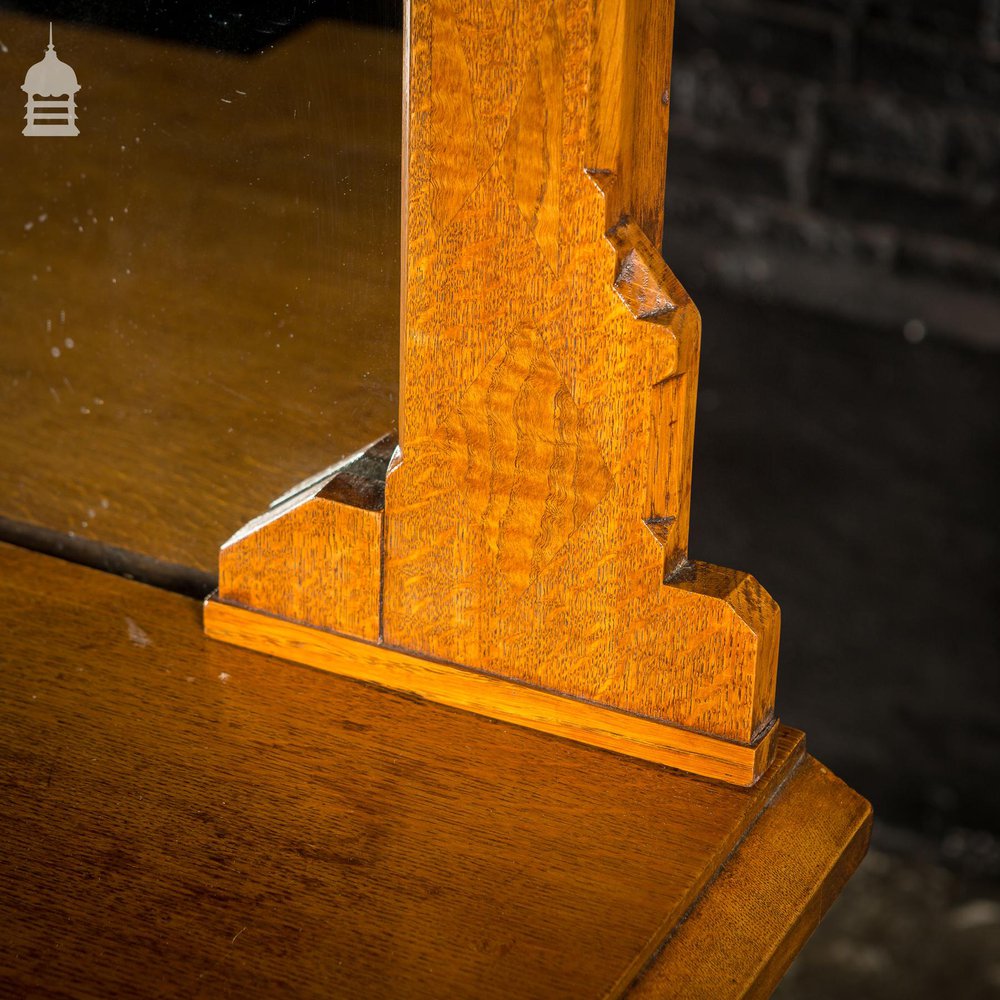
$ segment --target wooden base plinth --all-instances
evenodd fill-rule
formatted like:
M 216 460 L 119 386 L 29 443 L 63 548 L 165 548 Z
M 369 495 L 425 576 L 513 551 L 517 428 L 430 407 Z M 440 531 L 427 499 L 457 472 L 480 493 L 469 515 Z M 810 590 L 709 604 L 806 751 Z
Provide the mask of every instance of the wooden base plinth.
M 395 648 L 366 642 L 223 602 L 212 596 L 205 602 L 204 623 L 206 634 L 219 640 L 409 694 L 442 704 L 725 782 L 749 787 L 755 784 L 774 758 L 777 719 L 750 745 L 743 745 L 532 687 L 456 665 L 423 658 Z

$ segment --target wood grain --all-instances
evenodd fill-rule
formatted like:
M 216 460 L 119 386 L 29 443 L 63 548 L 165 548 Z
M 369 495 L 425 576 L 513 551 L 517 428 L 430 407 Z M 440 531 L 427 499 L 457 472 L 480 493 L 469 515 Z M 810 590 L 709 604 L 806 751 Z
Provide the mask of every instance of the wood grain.
M 760 855 L 752 830 L 734 861 L 748 857 L 782 892 L 755 897 L 716 871 L 769 802 L 777 819 L 806 762 L 801 734 L 782 729 L 775 766 L 754 790 L 739 789 L 372 688 L 211 641 L 202 634 L 194 601 L 6 546 L 0 548 L 0 688 L 5 708 L 0 718 L 0 915 L 0 990 L 12 995 L 102 997 L 170 991 L 179 996 L 588 997 L 620 996 L 655 954 L 661 963 L 678 945 L 670 933 L 684 914 L 692 981 L 720 1000 L 739 995 L 728 979 L 729 942 L 696 918 L 705 907 L 741 908 L 741 924 L 781 929 L 762 909 L 792 900 L 801 910 L 820 889 L 808 872 L 831 865 L 845 844 L 810 831 L 834 828 L 836 815 L 856 814 L 858 799 L 829 780 L 780 826 L 783 855 Z
M 749 747 L 684 729 L 518 684 L 455 665 L 425 659 L 388 646 L 366 642 L 281 617 L 267 615 L 213 598 L 205 602 L 204 629 L 212 638 L 416 696 L 452 707 L 676 768 L 708 778 L 751 787 L 772 763 L 779 728 L 773 724 Z M 355 631 L 350 636 L 372 639 Z
M 749 745 L 772 720 L 778 625 L 778 608 L 752 577 L 687 565 L 691 465 L 700 329 L 698 313 L 659 255 L 673 5 L 651 0 L 563 0 L 470 5 L 456 0 L 413 0 L 409 7 L 404 300 L 400 434 L 402 452 L 386 483 L 383 638 L 389 644 Z
M 56 21 L 55 42 L 80 79 L 79 137 L 63 142 L 14 136 L 4 144 L 0 228 L 0 516 L 99 541 L 164 561 L 215 573 L 220 544 L 279 494 L 391 429 L 395 421 L 398 353 L 400 34 L 320 20 L 249 59 Z M 23 72 L 44 52 L 49 23 L 0 10 L 0 112 L 7 123 L 23 121 Z

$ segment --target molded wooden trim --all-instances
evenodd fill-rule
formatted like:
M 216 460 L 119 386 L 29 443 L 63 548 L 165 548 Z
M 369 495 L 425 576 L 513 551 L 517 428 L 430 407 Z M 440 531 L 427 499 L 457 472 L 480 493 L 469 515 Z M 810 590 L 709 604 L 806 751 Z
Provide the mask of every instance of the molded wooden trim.
M 707 888 L 627 993 L 631 1000 L 718 1000 L 721 996 L 760 1000 L 770 996 L 789 966 L 860 863 L 868 849 L 872 824 L 872 806 L 814 758 L 805 756 Z M 709 950 L 697 945 L 707 939 L 717 944 Z

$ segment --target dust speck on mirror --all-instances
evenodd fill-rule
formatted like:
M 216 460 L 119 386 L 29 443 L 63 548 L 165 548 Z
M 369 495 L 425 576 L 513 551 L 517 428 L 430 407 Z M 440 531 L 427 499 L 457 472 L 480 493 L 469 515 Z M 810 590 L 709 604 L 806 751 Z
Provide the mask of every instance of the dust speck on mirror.
M 220 536 L 293 485 L 395 428 L 397 416 L 402 35 L 400 4 L 282 0 L 266 4 L 198 4 L 190 0 L 95 4 L 77 0 L 0 0 L 0 89 L 9 115 L 0 122 L 4 145 L 0 240 L 6 321 L 13 335 L 0 338 L 0 417 L 16 434 L 48 442 L 27 468 L 14 452 L 0 456 L 2 467 L 18 469 L 18 489 L 0 505 L 0 516 L 29 520 L 51 496 L 51 524 L 94 534 L 93 496 L 109 497 L 112 513 L 133 509 L 168 526 L 187 508 L 205 530 L 196 555 L 179 528 L 170 560 L 208 566 Z M 134 545 L 124 527 L 117 543 Z

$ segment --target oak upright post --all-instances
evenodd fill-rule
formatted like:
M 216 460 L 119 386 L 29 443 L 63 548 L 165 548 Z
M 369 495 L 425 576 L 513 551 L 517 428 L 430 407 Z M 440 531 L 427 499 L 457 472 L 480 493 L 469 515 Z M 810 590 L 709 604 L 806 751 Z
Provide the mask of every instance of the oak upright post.
M 691 466 L 700 330 L 698 312 L 660 257 L 673 4 L 659 0 L 411 0 L 407 10 L 404 101 L 401 389 L 399 447 L 388 465 L 348 466 L 318 488 L 246 528 L 222 549 L 219 600 L 208 607 L 207 626 L 212 634 L 503 718 L 748 785 L 757 779 L 773 754 L 773 709 L 779 618 L 777 606 L 751 576 L 687 559 Z M 364 668 L 335 660 L 345 635 L 378 644 Z

